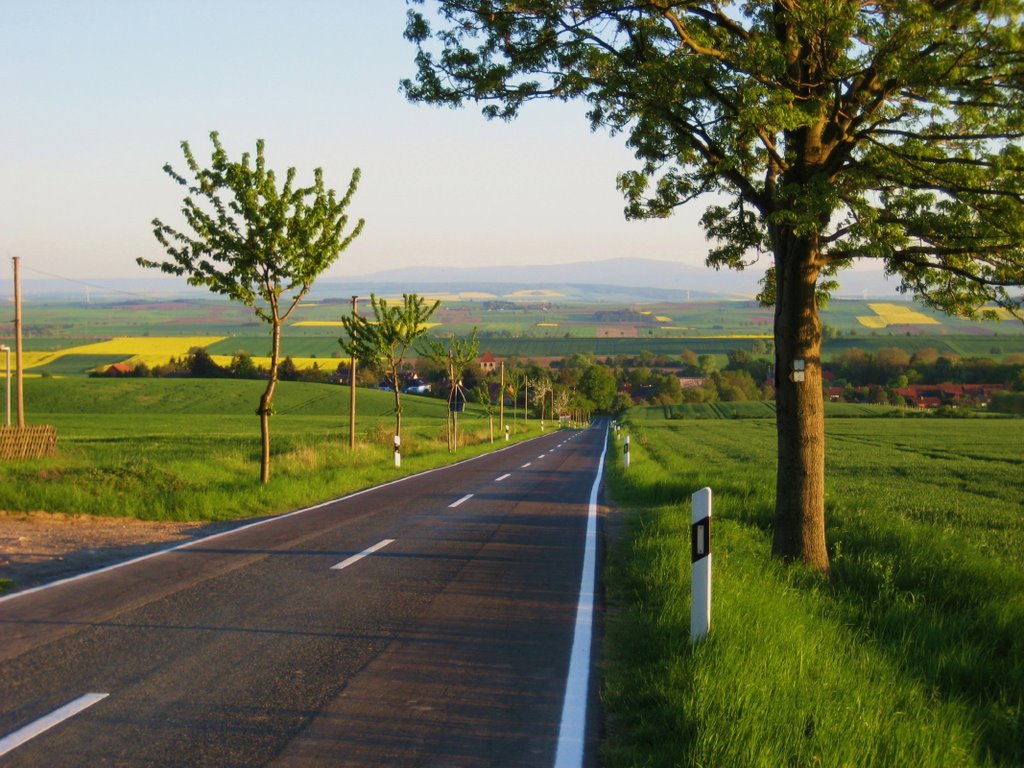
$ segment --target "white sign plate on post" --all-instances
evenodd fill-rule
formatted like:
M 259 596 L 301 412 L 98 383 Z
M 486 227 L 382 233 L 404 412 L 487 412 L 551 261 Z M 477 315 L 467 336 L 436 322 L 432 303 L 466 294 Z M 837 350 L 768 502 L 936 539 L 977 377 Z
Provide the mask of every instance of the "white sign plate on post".
M 712 568 L 711 543 L 712 490 L 706 486 L 692 495 L 691 538 L 692 579 L 691 594 L 691 643 L 695 643 L 707 635 L 711 625 L 711 600 Z

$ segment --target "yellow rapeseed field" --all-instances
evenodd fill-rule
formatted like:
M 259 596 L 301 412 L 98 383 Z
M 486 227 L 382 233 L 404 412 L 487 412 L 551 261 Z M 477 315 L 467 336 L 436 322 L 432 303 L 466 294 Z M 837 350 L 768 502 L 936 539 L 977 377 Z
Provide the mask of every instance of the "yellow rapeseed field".
M 315 365 L 321 370 L 332 372 L 336 370 L 339 364 L 350 365 L 350 359 L 346 357 L 330 358 L 296 357 L 291 357 L 297 369 L 304 370 L 312 369 Z M 233 357 L 224 355 L 211 355 L 211 359 L 217 364 L 223 367 L 229 367 Z M 258 367 L 269 369 L 270 365 L 270 356 L 252 356 L 253 363 Z
M 68 355 L 123 355 L 124 360 L 132 364 L 143 362 L 150 366 L 166 364 L 171 357 L 184 357 L 192 347 L 205 347 L 221 340 L 226 337 L 200 336 L 202 337 L 116 337 L 106 341 L 43 352 L 26 352 L 23 356 L 25 369 L 29 370 L 43 366 Z
M 887 304 L 868 304 L 870 309 L 875 312 L 875 316 L 858 316 L 858 321 L 864 326 L 875 329 L 883 328 L 894 325 L 939 325 L 939 321 L 934 318 L 912 309 L 909 305 Z

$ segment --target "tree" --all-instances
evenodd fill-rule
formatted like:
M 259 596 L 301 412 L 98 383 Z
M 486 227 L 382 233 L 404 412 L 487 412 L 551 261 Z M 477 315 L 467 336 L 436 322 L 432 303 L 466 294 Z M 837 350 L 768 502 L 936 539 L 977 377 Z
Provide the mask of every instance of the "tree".
M 552 391 L 552 383 L 547 374 L 541 372 L 534 378 L 534 386 L 535 398 L 540 401 L 540 410 L 541 428 L 544 429 L 544 425 L 547 400 Z
M 279 380 L 284 381 L 296 381 L 300 380 L 300 373 L 294 361 L 291 356 L 287 356 L 279 365 L 278 376 Z
M 602 365 L 591 365 L 584 372 L 580 378 L 579 391 L 584 396 L 593 404 L 593 409 L 599 412 L 610 413 L 612 409 L 612 405 L 617 389 L 617 383 L 610 369 Z
M 241 350 L 233 355 L 229 368 L 230 373 L 234 378 L 247 379 L 254 379 L 259 377 L 260 370 L 256 365 L 251 356 L 248 352 Z
M 832 278 L 858 258 L 875 260 L 901 280 L 901 288 L 939 309 L 968 316 L 987 313 L 988 302 L 1019 310 L 1013 287 L 1024 281 L 1024 98 L 1024 39 L 1019 22 L 1022 0 L 894 0 L 884 3 L 778 0 L 723 4 L 709 0 L 632 2 L 543 0 L 441 0 L 436 34 L 424 13 L 411 9 L 405 36 L 418 47 L 416 79 L 402 82 L 409 99 L 458 106 L 468 100 L 482 103 L 485 116 L 512 120 L 523 105 L 536 99 L 585 100 L 592 129 L 624 132 L 641 166 L 618 177 L 631 218 L 664 217 L 701 195 L 716 195 L 701 221 L 714 245 L 707 264 L 741 269 L 768 254 L 762 301 L 774 305 L 778 458 L 773 552 L 828 570 L 824 512 L 824 410 L 822 402 L 819 303 L 836 284 Z
M 308 187 L 295 186 L 296 168 L 288 168 L 282 188 L 278 189 L 276 173 L 266 167 L 263 139 L 257 141 L 255 163 L 249 153 L 243 153 L 240 161 L 230 161 L 216 131 L 210 133 L 213 149 L 209 167 L 201 167 L 186 140 L 181 143 L 191 182 L 166 163 L 163 171 L 188 190 L 181 210 L 191 233 L 173 228 L 157 218 L 153 220 L 154 234 L 172 260 L 160 262 L 137 258 L 139 265 L 186 277 L 191 285 L 203 286 L 252 308 L 256 315 L 271 326 L 272 345 L 269 379 L 257 409 L 261 425 L 261 483 L 269 482 L 270 458 L 269 418 L 278 375 L 281 328 L 318 277 L 362 231 L 363 219 L 347 232 L 348 218 L 346 211 L 359 182 L 359 168 L 353 171 L 346 194 L 339 200 L 334 190 L 325 187 L 322 169 L 314 169 L 314 183 Z
M 490 384 L 486 381 L 480 381 L 472 391 L 478 404 L 482 406 L 484 412 L 488 419 L 489 429 L 489 439 L 492 444 L 494 441 L 494 415 L 496 407 L 492 399 Z
M 215 362 L 204 347 L 194 347 L 189 350 L 186 360 L 186 364 L 190 376 L 198 378 L 217 378 L 224 375 L 225 370 Z
M 386 300 L 371 294 L 372 319 L 368 316 L 353 314 L 340 319 L 349 337 L 338 340 L 346 354 L 356 358 L 360 363 L 372 366 L 387 378 L 393 390 L 395 402 L 395 445 L 397 450 L 401 439 L 401 368 L 410 346 L 428 331 L 427 322 L 440 305 L 440 300 L 428 305 L 423 297 L 414 294 L 403 294 L 402 305 L 389 305 Z
M 516 413 L 518 395 L 520 391 L 524 387 L 527 380 L 527 374 L 524 368 L 506 366 L 505 373 L 505 387 L 507 392 L 511 397 L 513 413 L 512 418 L 513 434 L 518 432 L 517 426 Z
M 465 393 L 462 388 L 465 369 L 476 359 L 479 351 L 479 343 L 477 337 L 477 330 L 474 326 L 470 339 L 460 339 L 453 336 L 448 346 L 439 341 L 424 337 L 423 341 L 425 348 L 422 352 L 424 356 L 445 370 L 449 382 L 448 419 L 449 451 L 456 452 L 458 447 L 457 416 L 457 398 L 461 397 L 465 402 Z

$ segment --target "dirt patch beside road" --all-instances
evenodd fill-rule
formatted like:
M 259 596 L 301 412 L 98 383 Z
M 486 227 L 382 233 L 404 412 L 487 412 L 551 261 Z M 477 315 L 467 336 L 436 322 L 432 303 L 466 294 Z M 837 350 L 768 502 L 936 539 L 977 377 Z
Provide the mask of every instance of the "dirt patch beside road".
M 143 521 L 130 518 L 38 512 L 20 513 L 0 511 L 0 580 L 11 580 L 15 591 L 82 573 L 232 527 L 238 523 L 161 522 Z

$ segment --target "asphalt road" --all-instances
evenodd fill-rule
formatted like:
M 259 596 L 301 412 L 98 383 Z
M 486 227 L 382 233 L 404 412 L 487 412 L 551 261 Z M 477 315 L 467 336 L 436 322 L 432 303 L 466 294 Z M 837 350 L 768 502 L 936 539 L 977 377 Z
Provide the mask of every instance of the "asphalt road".
M 554 766 L 561 736 L 560 767 L 574 740 L 587 765 L 595 765 L 596 707 L 588 707 L 586 736 L 562 728 L 571 650 L 591 631 L 575 632 L 589 510 L 605 436 L 605 428 L 558 432 L 475 459 L 51 587 L 0 600 L 0 766 Z M 583 684 L 584 698 L 594 703 L 594 685 Z

